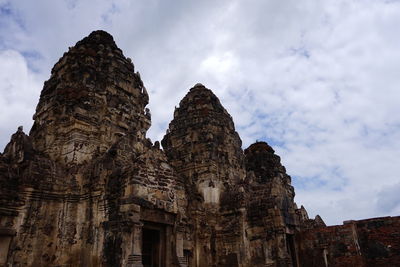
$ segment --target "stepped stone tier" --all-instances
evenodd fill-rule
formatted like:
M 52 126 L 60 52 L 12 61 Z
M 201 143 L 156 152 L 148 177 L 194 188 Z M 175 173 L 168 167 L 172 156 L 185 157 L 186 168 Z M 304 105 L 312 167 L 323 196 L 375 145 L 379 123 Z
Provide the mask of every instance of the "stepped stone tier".
M 103 31 L 95 31 L 67 51 L 53 68 L 50 79 L 45 82 L 34 117 L 34 124 L 28 136 L 20 126 L 0 156 L 0 266 L 41 266 L 64 267 L 127 266 L 131 267 L 192 266 L 200 267 L 215 266 L 323 267 L 328 266 L 400 266 L 400 217 L 388 217 L 346 222 L 338 226 L 326 226 L 320 216 L 310 219 L 304 207 L 298 208 L 294 201 L 294 191 L 290 177 L 272 148 L 265 142 L 256 142 L 243 151 L 242 144 L 231 117 L 214 93 L 201 84 L 196 84 L 181 101 L 162 141 L 153 143 L 145 135 L 151 123 L 150 112 L 146 107 L 149 98 L 141 78 L 131 62 L 116 45 L 112 36 Z

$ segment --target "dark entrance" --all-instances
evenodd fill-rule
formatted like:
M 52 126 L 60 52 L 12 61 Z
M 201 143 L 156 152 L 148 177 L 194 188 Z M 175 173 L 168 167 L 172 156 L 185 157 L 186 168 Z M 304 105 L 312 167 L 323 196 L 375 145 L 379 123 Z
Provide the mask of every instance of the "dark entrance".
M 158 229 L 154 227 L 147 227 L 143 229 L 142 244 L 142 262 L 144 267 L 161 267 L 165 266 L 165 260 L 164 252 L 165 254 L 164 238 L 164 234 L 162 229 Z
M 297 261 L 297 259 L 295 245 L 294 235 L 292 234 L 286 234 L 286 240 L 287 250 L 289 254 L 291 257 L 293 267 L 297 267 L 298 266 Z

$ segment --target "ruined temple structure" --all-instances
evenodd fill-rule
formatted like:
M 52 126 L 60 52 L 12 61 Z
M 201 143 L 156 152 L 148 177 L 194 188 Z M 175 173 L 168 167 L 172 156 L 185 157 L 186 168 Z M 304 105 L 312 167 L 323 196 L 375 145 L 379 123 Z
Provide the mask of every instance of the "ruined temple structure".
M 45 82 L 34 116 L 34 124 L 28 136 L 20 126 L 0 157 L 0 266 L 29 266 L 76 267 L 114 266 L 147 267 L 188 266 L 198 267 L 219 266 L 321 267 L 332 266 L 400 266 L 400 217 L 389 217 L 347 222 L 338 226 L 326 226 L 321 218 L 309 219 L 305 207 L 298 208 L 294 202 L 294 189 L 291 185 L 291 179 L 272 148 L 266 142 L 256 142 L 243 151 L 240 137 L 235 130 L 233 120 L 214 93 L 201 84 L 196 84 L 181 101 L 174 114 L 166 134 L 161 142 L 152 143 L 145 135 L 151 124 L 150 112 L 146 107 L 149 98 L 139 74 L 132 63 L 115 44 L 112 36 L 103 31 L 95 31 L 68 50 L 54 66 L 49 80 Z

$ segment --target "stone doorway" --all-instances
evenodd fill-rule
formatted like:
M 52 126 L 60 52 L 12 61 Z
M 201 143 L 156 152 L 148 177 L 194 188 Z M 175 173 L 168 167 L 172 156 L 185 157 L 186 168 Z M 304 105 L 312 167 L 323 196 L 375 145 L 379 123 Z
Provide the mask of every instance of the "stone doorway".
M 291 258 L 292 266 L 294 267 L 298 267 L 297 261 L 296 248 L 295 244 L 294 235 L 292 234 L 286 234 L 286 240 L 287 250 Z
M 144 267 L 165 267 L 165 230 L 161 227 L 145 225 L 142 231 L 142 262 Z

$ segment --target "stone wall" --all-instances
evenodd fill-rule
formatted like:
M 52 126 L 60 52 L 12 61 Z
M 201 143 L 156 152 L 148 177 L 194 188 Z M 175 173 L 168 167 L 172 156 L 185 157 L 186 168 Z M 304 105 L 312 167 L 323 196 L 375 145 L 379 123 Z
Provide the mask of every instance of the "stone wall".
M 311 266 L 309 267 L 330 266 L 340 267 L 349 266 L 388 266 L 400 266 L 400 217 L 383 217 L 357 221 L 350 221 L 346 222 L 342 225 L 316 228 L 312 229 L 304 230 L 296 235 L 296 239 L 299 251 L 300 266 Z

